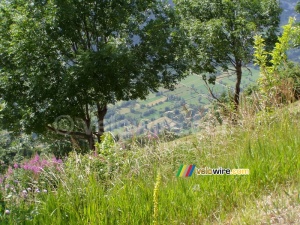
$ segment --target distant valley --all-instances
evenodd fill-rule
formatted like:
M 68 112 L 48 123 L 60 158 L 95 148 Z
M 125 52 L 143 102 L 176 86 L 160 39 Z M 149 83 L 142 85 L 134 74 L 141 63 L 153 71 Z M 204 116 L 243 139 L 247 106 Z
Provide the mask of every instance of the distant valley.
M 108 112 L 105 118 L 105 123 L 106 131 L 109 131 L 121 138 L 128 138 L 134 136 L 139 136 L 143 134 L 150 135 L 157 135 L 163 131 L 180 134 L 187 133 L 199 128 L 200 120 L 207 110 L 208 106 L 211 102 L 212 98 L 207 89 L 204 83 L 200 75 L 192 75 L 181 81 L 176 87 L 175 91 L 160 89 L 158 93 L 150 93 L 146 100 L 139 100 L 119 102 L 115 105 L 110 105 Z M 215 85 L 210 87 L 218 97 L 224 93 L 228 94 L 233 89 L 235 82 L 235 74 L 229 73 L 224 74 L 220 73 Z M 283 9 L 281 17 L 281 26 L 287 23 L 289 17 L 294 16 L 300 18 L 294 10 L 297 0 L 284 0 L 280 2 Z M 253 84 L 259 76 L 259 72 L 257 68 L 249 65 L 249 70 L 244 68 L 241 89 L 244 90 L 249 84 Z M 298 50 L 293 50 L 290 53 L 294 60 L 298 60 Z

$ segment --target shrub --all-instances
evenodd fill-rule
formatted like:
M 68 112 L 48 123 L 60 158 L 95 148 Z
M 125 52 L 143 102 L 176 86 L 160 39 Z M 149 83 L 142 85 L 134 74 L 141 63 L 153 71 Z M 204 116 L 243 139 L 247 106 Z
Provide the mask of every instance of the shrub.
M 281 81 L 282 83 L 286 83 L 288 82 L 292 84 L 293 85 L 292 88 L 293 98 L 294 96 L 295 100 L 299 100 L 300 96 L 300 65 L 293 62 L 288 62 L 286 68 L 280 71 L 280 75 Z
M 116 144 L 113 137 L 110 133 L 104 133 L 101 137 L 101 143 L 96 143 L 96 151 L 94 152 L 92 151 L 86 154 L 82 154 L 75 152 L 71 152 L 65 162 L 64 171 L 67 174 L 74 174 L 74 171 L 76 171 L 75 175 L 76 174 L 84 179 L 85 179 L 91 175 L 100 183 L 104 183 L 113 177 L 114 175 L 119 169 L 122 164 L 122 152 L 118 151 Z
M 258 92 L 259 90 L 259 86 L 256 84 L 249 84 L 244 90 L 243 92 L 245 96 L 251 96 L 254 92 Z

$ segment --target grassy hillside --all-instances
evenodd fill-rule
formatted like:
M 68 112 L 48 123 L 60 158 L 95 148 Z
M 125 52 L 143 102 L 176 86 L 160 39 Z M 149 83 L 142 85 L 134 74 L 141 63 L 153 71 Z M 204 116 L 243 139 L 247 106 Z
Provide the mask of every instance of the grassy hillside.
M 296 106 L 271 113 L 262 113 L 245 121 L 241 121 L 240 125 L 219 127 L 207 126 L 207 130 L 172 142 L 164 143 L 157 140 L 143 148 L 132 147 L 131 151 L 120 150 L 119 146 L 113 147 L 112 142 L 107 142 L 98 149 L 105 165 L 93 160 L 94 155 L 84 156 L 75 153 L 69 157 L 64 166 L 58 171 L 49 169 L 42 172 L 38 178 L 48 182 L 48 193 L 33 193 L 25 198 L 20 196 L 17 201 L 12 201 L 17 194 L 12 193 L 5 207 L 11 211 L 2 217 L 2 224 L 147 224 L 280 224 L 275 221 L 282 221 L 282 224 L 299 224 L 300 187 L 299 183 L 300 155 L 300 147 L 299 102 Z M 250 169 L 250 175 L 197 175 L 197 169 L 206 168 Z M 196 170 L 191 177 L 175 177 L 181 164 L 188 165 L 192 164 L 196 166 Z M 44 185 L 34 177 L 31 188 Z

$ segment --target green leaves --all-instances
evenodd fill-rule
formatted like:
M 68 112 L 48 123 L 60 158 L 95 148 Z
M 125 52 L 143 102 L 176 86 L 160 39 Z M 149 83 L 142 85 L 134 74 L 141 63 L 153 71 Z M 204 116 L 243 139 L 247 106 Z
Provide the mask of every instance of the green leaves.
M 252 58 L 254 35 L 257 33 L 267 37 L 266 42 L 267 46 L 274 41 L 273 37 L 276 33 L 279 23 L 279 17 L 281 10 L 277 0 L 262 0 L 264 1 L 252 0 L 239 1 L 231 0 L 208 0 L 194 1 L 190 0 L 186 1 L 178 0 L 175 3 L 177 11 L 180 15 L 181 20 L 180 24 L 188 41 L 187 45 L 187 49 L 184 56 L 189 59 L 189 68 L 194 73 L 200 74 L 206 72 L 216 76 L 218 70 L 227 71 L 229 67 L 236 71 L 237 78 L 235 98 L 235 102 L 238 106 L 238 98 L 240 90 L 239 86 L 242 74 L 241 67 L 251 63 Z
M 264 45 L 265 40 L 259 35 L 255 36 L 254 46 L 255 52 L 254 50 L 255 63 L 260 66 L 261 74 L 260 79 L 259 77 L 260 91 L 266 96 L 270 94 L 272 89 L 274 92 L 276 86 L 279 81 L 279 71 L 286 66 L 287 62 L 287 55 L 286 53 L 290 46 L 292 39 L 293 30 L 293 26 L 295 19 L 291 18 L 290 17 L 288 25 L 283 26 L 283 31 L 282 36 L 278 37 L 278 41 L 275 45 L 273 51 L 269 52 L 265 50 L 265 43 Z M 268 63 L 272 64 L 269 67 Z
M 1 74 L 0 94 L 7 103 L 7 110 L 3 113 L 6 118 L 6 127 L 23 128 L 29 132 L 34 131 L 42 132 L 47 131 L 45 127 L 52 123 L 59 115 L 68 115 L 73 118 L 89 121 L 96 104 L 105 105 L 121 100 L 126 100 L 146 97 L 150 90 L 156 90 L 161 86 L 173 88 L 177 81 L 183 77 L 182 71 L 186 66 L 181 57 L 181 42 L 171 35 L 178 31 L 174 10 L 164 1 L 154 2 L 149 0 L 143 1 L 65 1 L 33 1 L 15 0 L 0 2 L 0 20 L 4 21 L 0 26 L 0 62 Z M 92 124 L 87 121 L 90 129 Z

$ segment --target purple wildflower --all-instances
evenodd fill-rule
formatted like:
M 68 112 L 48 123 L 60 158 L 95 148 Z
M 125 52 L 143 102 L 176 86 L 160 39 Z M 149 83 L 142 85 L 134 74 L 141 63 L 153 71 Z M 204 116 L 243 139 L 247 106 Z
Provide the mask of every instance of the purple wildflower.
M 27 198 L 27 191 L 25 190 L 23 190 L 21 194 L 20 195 L 20 196 L 25 198 L 26 196 Z
M 40 160 L 40 158 L 38 154 L 37 153 L 31 161 L 33 163 L 38 163 Z
M 53 157 L 52 162 L 55 164 L 61 164 L 62 162 L 62 160 L 60 159 L 55 158 L 57 157 Z
M 28 164 L 24 164 L 23 167 L 24 170 L 29 170 L 29 165 Z
M 11 166 L 10 165 L 6 173 L 6 177 L 8 177 L 13 174 L 13 170 Z
M 50 163 L 46 160 L 44 160 L 46 159 L 42 160 L 41 164 L 40 164 L 42 168 L 49 166 Z
M 60 159 L 56 159 L 54 156 L 52 160 L 49 160 L 43 159 L 43 161 L 37 153 L 32 159 L 26 162 L 21 165 L 19 165 L 15 163 L 14 166 L 15 169 L 20 168 L 24 168 L 22 169 L 30 171 L 37 175 L 38 174 L 45 168 L 49 167 L 53 167 L 57 169 L 57 170 L 61 170 L 60 169 L 58 166 L 62 165 L 62 160 Z M 7 172 L 6 175 L 6 177 L 8 177 L 13 173 L 13 169 L 10 167 Z
M 37 174 L 43 169 L 39 166 L 32 166 L 31 169 L 35 174 Z
M 6 209 L 5 212 L 5 214 L 10 214 L 10 210 Z

